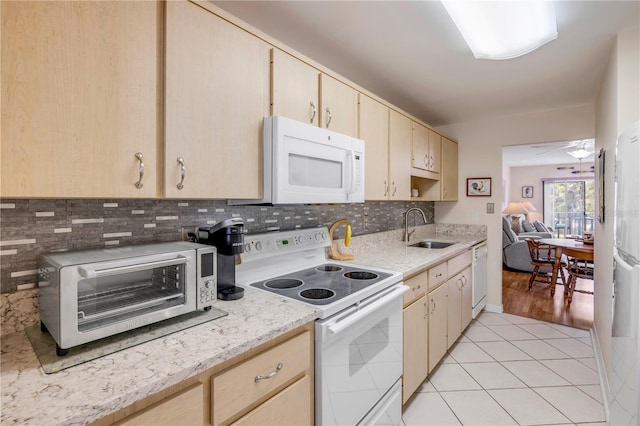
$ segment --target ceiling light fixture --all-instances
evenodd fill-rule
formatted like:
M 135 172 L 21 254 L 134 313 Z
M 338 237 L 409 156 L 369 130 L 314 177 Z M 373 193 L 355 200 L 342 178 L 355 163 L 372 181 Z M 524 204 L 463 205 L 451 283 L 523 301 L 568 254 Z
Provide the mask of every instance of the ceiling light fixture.
M 587 159 L 586 158 L 594 154 L 594 151 L 586 149 L 587 145 L 584 141 L 580 141 L 576 146 L 576 149 L 572 151 L 569 151 L 566 153 L 579 160 Z
M 486 59 L 501 60 L 515 58 L 526 54 L 557 38 L 557 30 L 554 7 L 551 1 L 479 1 L 441 0 L 444 6 L 461 33 L 463 37 L 477 59 Z

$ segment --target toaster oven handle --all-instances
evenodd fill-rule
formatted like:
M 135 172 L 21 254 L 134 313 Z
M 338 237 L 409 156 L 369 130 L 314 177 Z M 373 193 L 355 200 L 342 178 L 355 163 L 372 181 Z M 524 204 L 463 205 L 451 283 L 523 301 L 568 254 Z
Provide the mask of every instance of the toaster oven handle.
M 155 261 L 143 263 L 139 263 L 132 265 L 120 266 L 111 268 L 99 269 L 88 267 L 79 266 L 78 269 L 80 275 L 86 279 L 98 278 L 108 276 L 145 270 L 152 268 L 183 264 L 188 262 L 189 258 L 182 256 L 178 256 L 178 257 L 166 260 Z

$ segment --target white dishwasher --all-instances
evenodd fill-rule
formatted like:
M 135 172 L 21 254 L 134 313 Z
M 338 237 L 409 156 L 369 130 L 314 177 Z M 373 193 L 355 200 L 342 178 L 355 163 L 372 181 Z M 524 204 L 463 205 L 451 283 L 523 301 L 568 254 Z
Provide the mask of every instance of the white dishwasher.
M 487 244 L 485 242 L 477 245 L 472 248 L 472 299 L 473 301 L 472 316 L 475 319 L 482 309 L 486 306 L 487 290 Z

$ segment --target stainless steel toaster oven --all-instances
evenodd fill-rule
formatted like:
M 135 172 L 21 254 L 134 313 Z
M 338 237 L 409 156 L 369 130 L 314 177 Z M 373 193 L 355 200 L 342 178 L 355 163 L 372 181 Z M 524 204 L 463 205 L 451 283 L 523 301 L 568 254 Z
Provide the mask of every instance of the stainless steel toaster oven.
M 41 257 L 39 268 L 39 295 L 41 328 L 50 333 L 57 345 L 58 356 L 66 354 L 69 348 L 197 310 L 209 310 L 216 297 L 216 247 L 188 242 L 163 243 L 51 254 Z

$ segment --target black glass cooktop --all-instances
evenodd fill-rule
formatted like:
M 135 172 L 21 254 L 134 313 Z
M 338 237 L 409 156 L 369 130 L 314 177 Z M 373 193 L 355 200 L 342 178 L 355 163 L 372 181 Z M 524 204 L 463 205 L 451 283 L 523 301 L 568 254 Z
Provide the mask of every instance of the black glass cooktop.
M 369 270 L 357 267 L 333 264 L 328 263 L 302 270 L 297 271 L 251 284 L 251 286 L 297 300 L 316 305 L 327 305 L 362 290 L 391 276 L 390 273 Z

